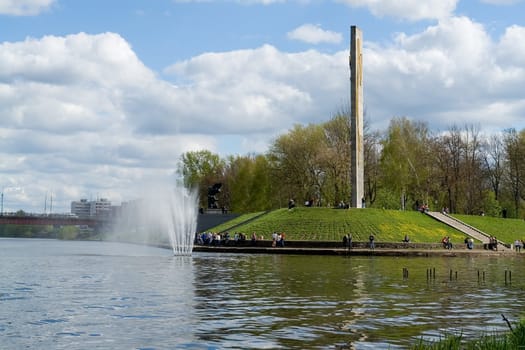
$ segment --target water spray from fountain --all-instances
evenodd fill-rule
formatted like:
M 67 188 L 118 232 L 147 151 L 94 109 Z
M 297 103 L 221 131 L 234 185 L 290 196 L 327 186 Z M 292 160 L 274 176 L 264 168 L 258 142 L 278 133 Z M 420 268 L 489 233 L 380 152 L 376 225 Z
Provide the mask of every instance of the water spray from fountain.
M 181 185 L 178 185 L 173 189 L 171 197 L 170 195 L 164 208 L 168 211 L 164 214 L 166 222 L 165 223 L 174 255 L 191 255 L 193 248 L 194 239 L 197 227 L 198 203 L 198 192 L 195 190 L 189 190 Z
M 191 255 L 193 248 L 194 238 L 197 231 L 198 203 L 198 191 L 186 188 L 178 181 L 175 186 L 171 185 L 165 185 L 146 186 L 140 199 L 128 202 L 121 218 L 116 226 L 114 239 L 138 243 L 172 248 L 174 255 Z

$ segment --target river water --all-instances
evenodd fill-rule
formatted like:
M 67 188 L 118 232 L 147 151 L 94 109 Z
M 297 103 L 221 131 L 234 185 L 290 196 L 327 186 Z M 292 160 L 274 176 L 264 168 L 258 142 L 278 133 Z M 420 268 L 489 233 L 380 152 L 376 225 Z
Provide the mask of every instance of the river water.
M 314 349 L 391 349 L 406 348 L 422 339 L 437 339 L 444 333 L 462 333 L 466 338 L 481 333 L 507 330 L 502 314 L 514 323 L 525 311 L 523 257 L 419 258 L 207 254 L 195 253 L 190 257 L 174 257 L 171 250 L 116 243 L 0 238 L 0 347 L 7 349 Z M 403 268 L 408 272 L 408 277 L 403 277 Z

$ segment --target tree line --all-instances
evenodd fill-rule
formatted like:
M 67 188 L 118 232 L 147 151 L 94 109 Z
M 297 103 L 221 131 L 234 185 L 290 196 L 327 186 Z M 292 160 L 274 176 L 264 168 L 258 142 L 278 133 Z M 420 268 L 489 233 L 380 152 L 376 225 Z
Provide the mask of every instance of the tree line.
M 425 204 L 432 210 L 446 209 L 453 213 L 524 218 L 525 182 L 525 130 L 508 129 L 488 136 L 472 125 L 461 127 L 455 125 L 443 132 L 432 132 L 426 122 L 412 121 L 405 117 L 395 117 L 384 132 L 370 130 L 365 119 L 364 142 L 364 173 L 366 206 L 377 208 L 411 210 Z M 351 191 L 350 166 L 350 119 L 346 112 L 339 112 L 329 120 L 320 124 L 296 125 L 289 131 L 274 140 L 266 154 L 237 155 L 223 158 L 207 150 L 183 153 L 178 171 L 186 186 L 199 188 L 201 207 L 207 208 L 207 189 L 215 183 L 223 184 L 218 199 L 219 206 L 238 213 L 263 211 L 287 206 L 291 198 L 299 205 L 307 201 L 315 206 L 336 207 L 349 203 Z

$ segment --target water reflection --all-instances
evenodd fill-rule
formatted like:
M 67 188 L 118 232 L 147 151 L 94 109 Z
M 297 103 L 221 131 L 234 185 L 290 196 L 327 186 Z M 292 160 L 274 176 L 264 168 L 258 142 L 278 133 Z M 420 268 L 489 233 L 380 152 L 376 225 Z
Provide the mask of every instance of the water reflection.
M 405 348 L 422 337 L 437 338 L 444 332 L 461 331 L 466 337 L 482 331 L 507 330 L 501 314 L 515 322 L 522 315 L 524 282 L 522 257 L 425 258 L 305 256 L 261 255 L 195 254 L 190 257 L 172 257 L 172 251 L 98 242 L 70 242 L 31 240 L 0 240 L 0 335 L 3 347 L 72 349 L 99 348 L 128 349 L 152 348 L 261 349 L 266 348 L 301 349 L 354 348 L 358 349 Z M 505 270 L 512 271 L 512 281 L 505 280 Z M 428 270 L 435 271 L 435 277 L 429 278 Z M 403 274 L 403 269 L 408 270 L 408 279 Z
M 201 341 L 221 347 L 252 348 L 344 348 L 352 345 L 358 348 L 376 347 L 405 347 L 422 337 L 438 338 L 444 330 L 449 332 L 460 331 L 467 335 L 483 331 L 506 330 L 501 314 L 517 321 L 524 301 L 519 296 L 523 289 L 520 266 L 522 259 L 480 258 L 471 259 L 447 258 L 399 258 L 381 257 L 365 258 L 284 256 L 216 255 L 198 255 L 194 257 L 195 270 L 194 287 L 197 298 L 196 312 L 201 320 L 196 334 Z M 503 278 L 505 268 L 515 270 L 512 284 L 505 285 Z M 436 278 L 427 278 L 427 269 L 436 269 Z M 478 280 L 478 271 L 485 272 L 485 281 Z M 402 273 L 403 266 L 409 271 L 409 277 L 404 279 Z

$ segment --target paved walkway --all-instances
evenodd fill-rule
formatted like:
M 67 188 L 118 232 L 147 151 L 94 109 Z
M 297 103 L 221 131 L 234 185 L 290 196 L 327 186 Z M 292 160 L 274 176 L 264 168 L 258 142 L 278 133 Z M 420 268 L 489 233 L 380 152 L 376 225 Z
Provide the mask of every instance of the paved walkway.
M 294 247 L 262 247 L 244 246 L 240 247 L 232 246 L 204 246 L 196 245 L 193 249 L 194 252 L 227 253 L 248 254 L 285 254 L 308 255 L 319 255 L 364 256 L 412 256 L 433 257 L 437 256 L 450 257 L 472 256 L 505 255 L 513 253 L 511 250 L 501 251 L 496 251 L 480 249 L 474 249 L 470 250 L 461 248 L 459 249 L 455 248 L 450 250 L 444 249 L 438 249 L 402 248 L 397 249 L 387 248 L 378 248 L 374 249 L 362 248 L 354 248 L 349 250 L 342 248 L 316 248 Z M 525 257 L 525 251 L 522 256 Z

